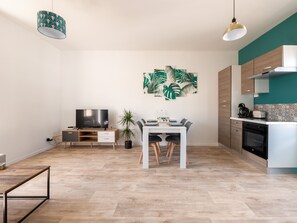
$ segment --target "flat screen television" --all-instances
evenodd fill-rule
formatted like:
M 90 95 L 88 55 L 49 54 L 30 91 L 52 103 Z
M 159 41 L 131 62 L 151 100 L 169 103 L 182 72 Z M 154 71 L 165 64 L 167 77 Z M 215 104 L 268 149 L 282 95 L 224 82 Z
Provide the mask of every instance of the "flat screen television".
M 82 129 L 83 128 L 100 128 L 99 117 L 98 109 L 76 109 L 76 128 Z

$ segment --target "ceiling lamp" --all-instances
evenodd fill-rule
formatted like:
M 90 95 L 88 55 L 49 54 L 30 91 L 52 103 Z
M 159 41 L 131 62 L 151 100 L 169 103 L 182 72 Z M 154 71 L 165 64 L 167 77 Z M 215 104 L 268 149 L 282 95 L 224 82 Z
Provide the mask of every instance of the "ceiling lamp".
M 231 41 L 236 40 L 242 38 L 245 34 L 246 36 L 247 31 L 246 27 L 242 24 L 237 23 L 235 16 L 235 0 L 233 0 L 233 17 L 232 22 L 229 26 L 225 31 L 223 35 L 223 40 L 226 41 Z
M 49 11 L 42 10 L 37 13 L 37 30 L 42 34 L 48 37 L 56 39 L 65 39 L 66 37 L 66 21 L 60 16 L 54 13 Z M 53 0 L 52 1 L 52 12 L 53 10 Z

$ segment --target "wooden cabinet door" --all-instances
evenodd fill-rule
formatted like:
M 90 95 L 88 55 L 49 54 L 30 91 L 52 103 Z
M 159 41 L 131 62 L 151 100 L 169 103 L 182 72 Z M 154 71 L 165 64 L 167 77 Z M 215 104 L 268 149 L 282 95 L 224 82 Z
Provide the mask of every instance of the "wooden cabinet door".
M 235 120 L 231 120 L 231 149 L 232 149 L 240 153 L 241 153 L 242 147 L 242 121 Z
M 74 130 L 72 131 L 62 131 L 62 142 L 78 142 L 79 140 L 79 136 L 78 131 Z
M 282 66 L 283 62 L 283 47 L 281 46 L 265 54 L 254 59 L 254 74 L 258 74 L 263 73 L 272 69 L 278 67 Z
M 253 75 L 254 62 L 253 60 L 246 63 L 241 66 L 241 94 L 254 94 L 255 90 L 254 85 L 255 82 L 254 79 L 248 79 L 249 77 Z
M 230 131 L 231 131 L 230 127 L 231 105 L 231 70 L 231 66 L 226 68 L 218 73 L 218 84 L 219 89 L 218 94 L 219 92 L 218 99 L 219 97 L 218 104 L 218 137 L 219 143 L 220 143 L 228 147 L 230 147 Z
M 105 131 L 98 131 L 98 142 L 110 142 L 115 143 L 115 132 L 111 131 L 113 132 L 109 131 L 111 132 Z

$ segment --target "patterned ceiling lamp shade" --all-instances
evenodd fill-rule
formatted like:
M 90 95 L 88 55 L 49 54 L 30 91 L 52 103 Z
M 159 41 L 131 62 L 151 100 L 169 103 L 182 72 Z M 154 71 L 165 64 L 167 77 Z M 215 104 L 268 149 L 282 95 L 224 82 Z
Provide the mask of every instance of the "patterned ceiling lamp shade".
M 65 39 L 66 37 L 66 21 L 60 16 L 52 12 L 48 11 L 39 11 L 37 14 L 37 30 L 42 34 L 48 37 L 58 39 Z

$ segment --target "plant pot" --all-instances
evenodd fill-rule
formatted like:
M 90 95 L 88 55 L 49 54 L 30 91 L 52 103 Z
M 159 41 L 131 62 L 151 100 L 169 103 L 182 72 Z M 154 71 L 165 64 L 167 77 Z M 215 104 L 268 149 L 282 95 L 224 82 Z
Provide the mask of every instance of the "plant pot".
M 130 140 L 126 141 L 125 142 L 125 149 L 131 149 L 132 147 L 132 141 Z

